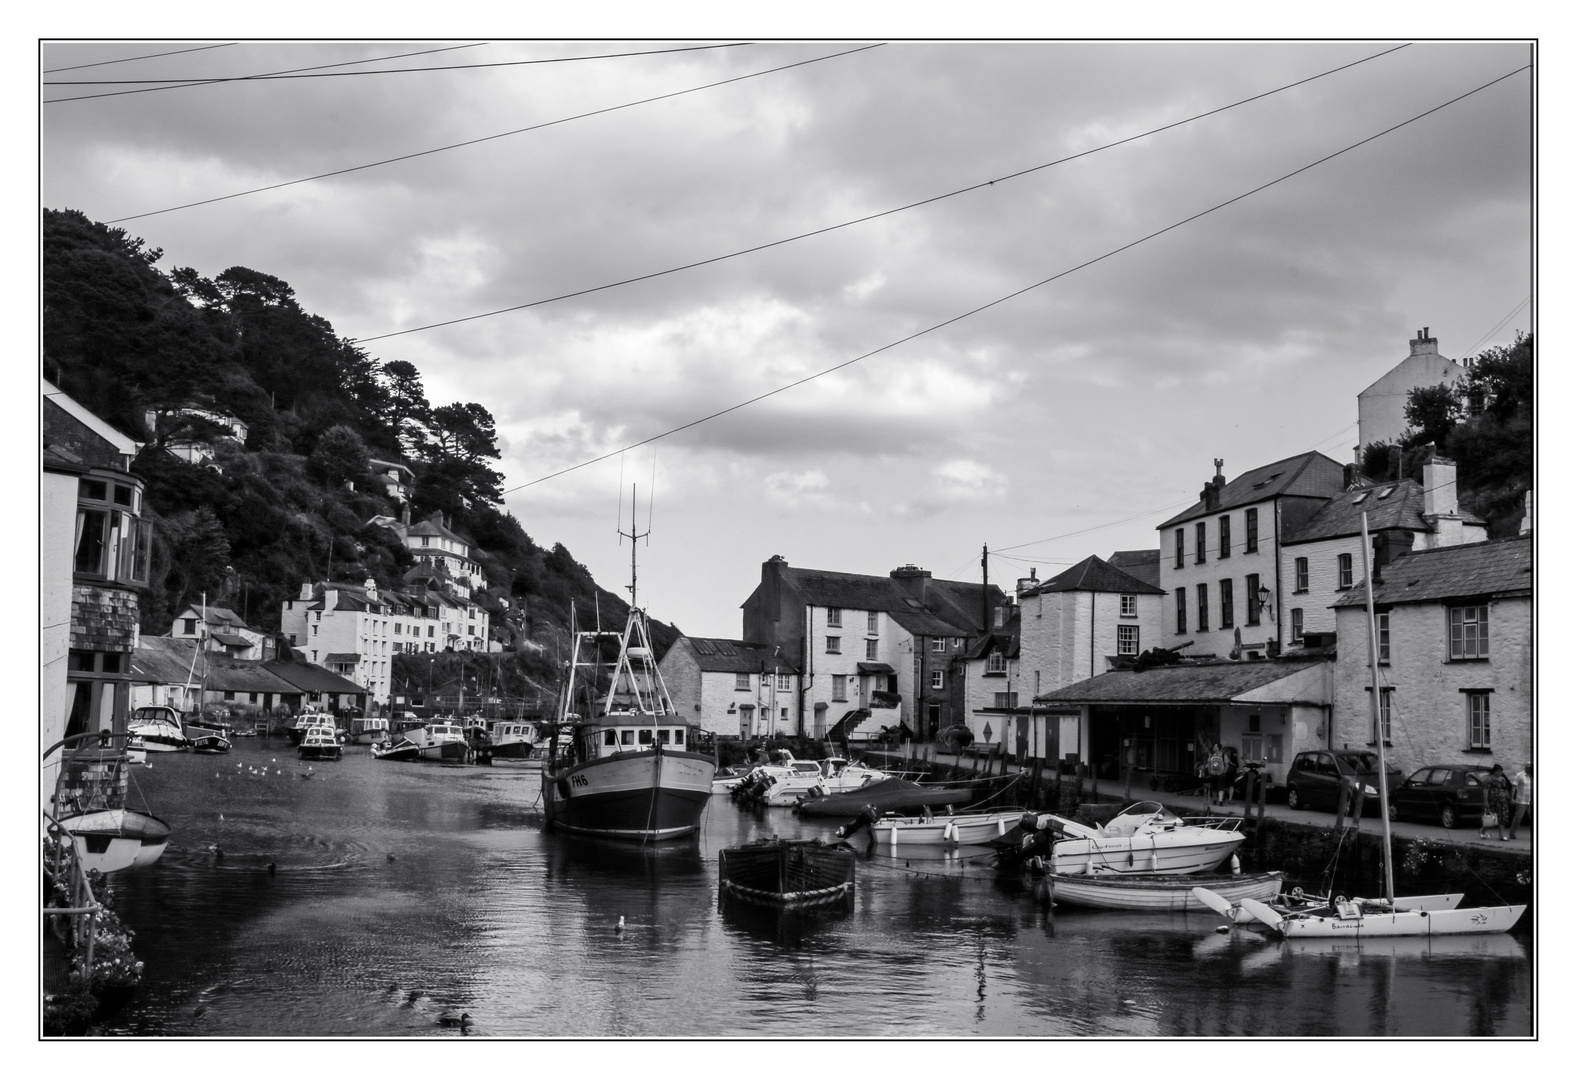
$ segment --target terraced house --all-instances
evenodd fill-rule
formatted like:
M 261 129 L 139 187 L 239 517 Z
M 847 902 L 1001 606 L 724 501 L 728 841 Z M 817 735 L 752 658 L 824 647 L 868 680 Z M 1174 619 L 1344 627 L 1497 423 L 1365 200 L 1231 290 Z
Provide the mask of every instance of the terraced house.
M 802 688 L 793 713 L 797 732 L 821 739 L 842 723 L 837 733 L 857 740 L 870 737 L 883 728 L 906 728 L 915 738 L 926 739 L 965 716 L 961 670 L 967 650 L 989 626 L 992 611 L 1005 601 L 1000 587 L 934 579 L 930 572 L 909 564 L 892 570 L 886 577 L 796 568 L 776 554 L 762 565 L 762 580 L 743 605 L 743 640 L 775 646 L 800 667 Z

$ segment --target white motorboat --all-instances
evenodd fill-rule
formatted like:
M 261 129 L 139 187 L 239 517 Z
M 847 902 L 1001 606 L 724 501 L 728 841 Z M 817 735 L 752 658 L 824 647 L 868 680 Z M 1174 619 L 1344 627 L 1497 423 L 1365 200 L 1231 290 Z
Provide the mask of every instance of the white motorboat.
M 772 771 L 761 770 L 763 781 L 750 786 L 749 800 L 759 805 L 776 806 L 792 806 L 805 797 L 825 780 L 819 762 L 793 758 L 785 751 Z
M 128 720 L 127 730 L 129 734 L 140 737 L 144 752 L 171 752 L 187 750 L 191 745 L 191 741 L 184 732 L 179 714 L 173 707 L 152 705 L 135 708 Z
M 1213 871 L 1228 859 L 1246 839 L 1238 829 L 1239 818 L 1181 819 L 1154 801 L 1143 801 L 1126 808 L 1103 827 L 1096 828 L 1052 814 L 1039 815 L 1033 828 L 1050 847 L 1043 853 L 1030 850 L 1033 845 L 1025 845 L 1026 854 L 1041 854 L 1049 873 L 1080 874 L 1103 872 L 1181 875 Z
M 325 724 L 315 724 L 306 729 L 298 746 L 298 755 L 301 760 L 339 760 L 342 753 L 342 746 L 333 727 Z
M 874 768 L 863 763 L 834 757 L 822 760 L 819 764 L 822 778 L 817 786 L 822 789 L 819 793 L 812 789 L 812 797 L 824 794 L 843 794 L 887 779 L 897 774 Z
M 546 741 L 538 732 L 536 724 L 519 720 L 493 722 L 490 734 L 494 759 L 530 759 Z
M 467 759 L 469 748 L 463 728 L 457 723 L 438 720 L 405 732 L 403 737 L 417 746 L 419 759 L 426 761 L 453 761 L 463 762 Z
M 983 845 L 1002 837 L 1019 822 L 1024 813 L 1022 808 L 973 813 L 933 815 L 927 812 L 917 816 L 886 815 L 872 820 L 864 815 L 849 826 L 839 829 L 837 835 L 841 837 L 852 836 L 869 822 L 873 842 L 893 848 L 908 845 Z

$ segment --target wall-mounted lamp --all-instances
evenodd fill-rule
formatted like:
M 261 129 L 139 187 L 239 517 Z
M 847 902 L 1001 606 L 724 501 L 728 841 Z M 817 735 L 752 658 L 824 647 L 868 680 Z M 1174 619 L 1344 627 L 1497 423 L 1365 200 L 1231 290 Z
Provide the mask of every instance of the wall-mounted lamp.
M 1257 597 L 1261 609 L 1267 613 L 1270 618 L 1274 618 L 1271 602 L 1272 592 L 1269 587 L 1263 585 L 1258 589 Z

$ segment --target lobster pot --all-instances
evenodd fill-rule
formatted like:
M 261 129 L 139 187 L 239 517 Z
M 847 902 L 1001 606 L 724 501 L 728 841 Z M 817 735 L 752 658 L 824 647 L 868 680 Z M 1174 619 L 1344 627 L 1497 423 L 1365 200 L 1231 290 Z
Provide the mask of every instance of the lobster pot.
M 124 805 L 128 782 L 125 766 L 127 759 L 123 751 L 101 749 L 77 751 L 65 760 L 57 787 L 57 802 L 60 813 L 72 808 L 81 809 Z
M 720 888 L 723 894 L 747 903 L 783 909 L 799 909 L 840 904 L 852 898 L 855 885 L 855 856 L 852 850 L 824 845 L 817 841 L 776 840 L 722 850 L 720 857 Z

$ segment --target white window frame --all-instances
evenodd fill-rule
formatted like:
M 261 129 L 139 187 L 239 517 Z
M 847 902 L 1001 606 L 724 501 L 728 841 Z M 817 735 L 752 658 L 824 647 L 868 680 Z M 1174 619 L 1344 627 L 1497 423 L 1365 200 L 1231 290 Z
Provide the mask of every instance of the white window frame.
M 747 672 L 739 672 L 735 674 L 735 691 L 749 691 L 751 687 L 750 684 L 750 674 Z
M 1377 612 L 1375 616 L 1376 622 L 1376 642 L 1378 661 L 1382 663 L 1389 663 L 1391 659 L 1391 638 L 1389 616 L 1390 612 Z
M 1448 607 L 1448 655 L 1451 660 L 1489 660 L 1490 637 L 1489 628 L 1489 604 Z
M 826 625 L 830 627 L 842 628 L 842 609 L 838 607 L 827 607 Z
M 866 660 L 875 662 L 878 658 L 878 650 L 879 644 L 877 638 L 866 639 Z
M 1338 553 L 1337 561 L 1338 585 L 1338 589 L 1350 589 L 1353 585 L 1353 559 L 1351 553 Z
M 1000 650 L 994 650 L 987 656 L 985 670 L 986 674 L 1007 674 L 1008 668 L 1008 660 Z
M 930 688 L 933 690 L 941 690 L 945 688 L 945 683 L 944 672 L 940 670 L 935 670 L 931 671 Z
M 830 635 L 826 637 L 825 651 L 829 654 L 841 654 L 841 636 L 834 636 Z
M 867 613 L 867 633 L 876 635 L 879 631 L 878 612 L 872 611 Z
M 1137 618 L 1137 594 L 1121 593 L 1119 597 L 1120 609 L 1120 617 L 1131 618 Z
M 947 639 L 943 637 L 934 637 L 932 640 L 931 651 L 934 653 L 945 653 L 947 649 Z
M 1137 656 L 1139 652 L 1139 626 L 1135 624 L 1127 624 L 1117 626 L 1117 654 L 1121 656 Z
M 1467 691 L 1466 697 L 1468 748 L 1474 750 L 1489 750 L 1491 746 L 1492 723 L 1491 694 L 1487 691 Z
M 1294 561 L 1294 592 L 1307 592 L 1309 585 L 1309 565 L 1307 557 L 1297 557 Z

